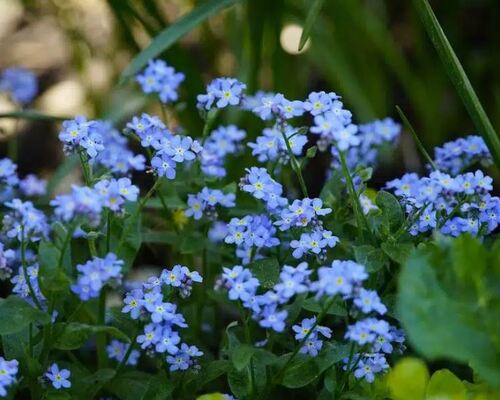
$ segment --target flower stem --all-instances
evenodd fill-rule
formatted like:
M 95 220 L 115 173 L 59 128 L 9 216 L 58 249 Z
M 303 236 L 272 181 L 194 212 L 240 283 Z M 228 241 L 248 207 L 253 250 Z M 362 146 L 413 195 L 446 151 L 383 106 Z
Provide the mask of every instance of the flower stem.
M 23 224 L 21 227 L 21 261 L 24 278 L 28 287 L 29 291 L 34 303 L 38 309 L 42 310 L 42 307 L 38 299 L 34 290 L 27 270 L 26 259 L 25 252 L 26 254 L 26 246 L 24 226 Z
M 302 173 L 300 165 L 297 160 L 292 150 L 288 139 L 285 133 L 284 129 L 283 124 L 278 124 L 280 127 L 280 131 L 282 135 L 287 148 L 288 153 L 290 158 L 290 162 L 293 170 L 297 176 L 301 189 L 303 195 L 306 199 L 308 197 L 308 193 Z

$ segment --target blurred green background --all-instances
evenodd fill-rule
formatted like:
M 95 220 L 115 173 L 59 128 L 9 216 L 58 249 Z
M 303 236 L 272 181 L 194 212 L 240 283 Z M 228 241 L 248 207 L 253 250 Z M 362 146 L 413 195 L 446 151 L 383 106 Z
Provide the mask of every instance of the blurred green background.
M 411 1 L 391 0 L 326 0 L 312 29 L 310 41 L 301 53 L 296 52 L 300 31 L 313 0 L 246 0 L 211 18 L 164 53 L 165 60 L 188 75 L 180 94 L 186 101 L 178 121 L 195 137 L 202 123 L 195 109 L 195 95 L 204 91 L 204 85 L 214 77 L 222 75 L 236 76 L 248 83 L 250 93 L 258 89 L 283 92 L 289 98 L 303 98 L 312 90 L 332 90 L 340 94 L 359 122 L 390 116 L 396 117 L 395 105 L 400 105 L 412 122 L 427 149 L 451 139 L 475 132 L 473 126 L 426 34 Z M 91 117 L 110 118 L 119 123 L 148 104 L 133 82 L 117 87 L 117 78 L 135 54 L 163 29 L 202 2 L 190 0 L 0 0 L 0 69 L 14 65 L 22 65 L 35 71 L 41 80 L 41 93 L 34 107 L 48 114 L 65 115 L 85 114 Z M 463 64 L 494 126 L 500 128 L 500 34 L 498 27 L 500 4 L 499 0 L 440 0 L 431 2 L 436 14 Z M 16 126 L 21 132 L 20 171 L 42 170 L 47 175 L 61 160 L 60 148 L 57 144 L 57 127 L 50 123 L 30 122 Z M 386 168 L 388 177 L 405 169 L 418 170 L 422 166 L 410 136 L 404 135 L 395 168 Z M 14 128 L 13 121 L 0 120 L 5 139 Z M 11 106 L 1 99 L 0 112 L 8 111 Z

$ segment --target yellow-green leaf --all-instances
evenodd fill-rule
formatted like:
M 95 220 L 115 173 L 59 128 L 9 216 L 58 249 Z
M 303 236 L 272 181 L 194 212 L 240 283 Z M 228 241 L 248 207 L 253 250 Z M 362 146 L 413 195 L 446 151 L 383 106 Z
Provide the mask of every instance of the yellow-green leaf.
M 446 369 L 445 369 L 434 372 L 429 382 L 426 393 L 426 400 L 466 400 L 467 397 L 465 385 L 453 373 Z
M 392 369 L 387 378 L 387 384 L 391 394 L 391 398 L 395 400 L 424 400 L 425 393 L 427 384 L 429 380 L 429 374 L 426 366 L 424 362 L 415 358 L 405 358 L 397 363 L 395 367 Z

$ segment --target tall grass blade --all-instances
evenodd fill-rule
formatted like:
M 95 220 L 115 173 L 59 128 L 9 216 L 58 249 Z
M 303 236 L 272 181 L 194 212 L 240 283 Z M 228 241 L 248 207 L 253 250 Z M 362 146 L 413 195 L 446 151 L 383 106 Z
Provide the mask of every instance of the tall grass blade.
M 202 22 L 219 11 L 241 1 L 242 0 L 210 0 L 201 5 L 158 34 L 147 47 L 140 52 L 131 62 L 121 75 L 120 84 L 137 73 L 146 65 L 149 60 L 157 56 L 174 44 L 179 39 L 193 29 Z
M 324 2 L 324 0 L 315 0 L 309 11 L 307 16 L 305 22 L 302 33 L 300 38 L 298 50 L 301 51 L 305 45 L 309 37 L 312 26 L 318 16 Z
M 19 111 L 3 113 L 0 113 L 0 119 L 4 118 L 21 119 L 37 121 L 64 121 L 73 118 L 69 116 L 57 116 L 45 114 L 36 111 L 30 110 L 25 110 L 23 111 Z
M 463 68 L 436 17 L 428 1 L 429 0 L 414 0 L 415 5 L 425 28 L 444 65 L 447 72 L 464 104 L 478 131 L 483 137 L 491 153 L 497 167 L 500 168 L 500 139 L 494 129 L 475 92 Z
M 433 160 L 428 153 L 419 138 L 411 123 L 410 123 L 408 119 L 402 110 L 399 106 L 396 106 L 397 111 L 405 125 L 407 126 L 418 148 L 426 160 L 431 166 L 434 170 L 438 170 Z

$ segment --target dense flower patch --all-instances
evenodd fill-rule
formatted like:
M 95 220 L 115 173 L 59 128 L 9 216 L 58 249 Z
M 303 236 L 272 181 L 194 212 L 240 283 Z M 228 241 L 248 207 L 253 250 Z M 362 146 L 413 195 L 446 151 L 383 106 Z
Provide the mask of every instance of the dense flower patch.
M 64 393 L 69 398 L 190 398 L 217 390 L 226 394 L 219 398 L 264 399 L 293 390 L 323 398 L 349 394 L 377 399 L 384 391 L 376 385 L 406 349 L 406 337 L 395 306 L 395 288 L 400 265 L 405 263 L 415 246 L 430 243 L 436 235 L 443 241 L 466 234 L 482 239 L 495 232 L 500 222 L 500 199 L 493 195 L 492 179 L 478 167 L 492 164 L 488 148 L 479 136 L 470 136 L 438 147 L 425 177 L 410 172 L 385 184 L 385 190 L 368 189 L 372 171 L 380 162 L 379 151 L 396 146 L 402 127 L 390 117 L 360 125 L 336 92 L 311 92 L 304 100 L 290 100 L 280 93 L 246 93 L 246 85 L 235 78 L 215 78 L 196 99 L 200 115 L 205 121 L 203 133 L 187 132 L 162 117 L 145 113 L 133 117 L 121 131 L 107 122 L 79 116 L 62 123 L 59 138 L 68 157 L 79 158 L 84 183 L 52 198 L 47 196 L 46 182 L 31 174 L 20 179 L 15 162 L 7 158 L 0 160 L 0 186 L 3 202 L 0 253 L 0 277 L 9 283 L 12 294 L 0 302 L 0 329 L 4 356 L 0 357 L 0 397 L 30 391 L 33 398 Z M 135 78 L 144 92 L 157 98 L 164 108 L 179 100 L 178 90 L 186 77 L 162 60 L 154 60 Z M 0 76 L 0 88 L 21 104 L 28 103 L 36 93 L 36 79 L 23 69 L 10 69 Z M 143 245 L 163 249 L 156 274 L 140 280 L 131 279 L 140 268 L 138 254 Z M 315 171 L 326 180 L 320 193 L 311 196 L 305 166 L 319 156 L 329 159 L 329 170 Z M 227 108 L 260 121 L 261 132 L 248 132 L 236 124 L 223 125 Z M 133 179 L 140 173 L 153 178 L 143 195 Z

